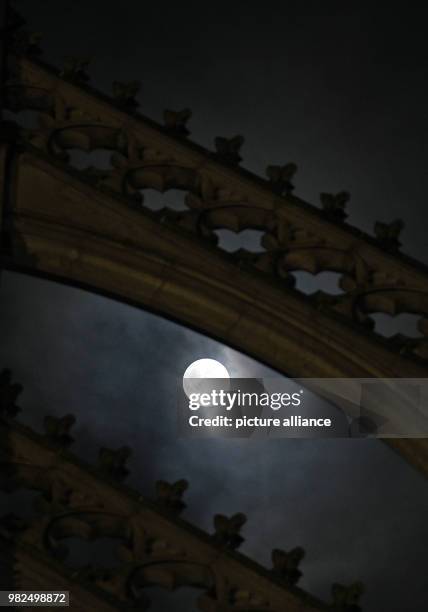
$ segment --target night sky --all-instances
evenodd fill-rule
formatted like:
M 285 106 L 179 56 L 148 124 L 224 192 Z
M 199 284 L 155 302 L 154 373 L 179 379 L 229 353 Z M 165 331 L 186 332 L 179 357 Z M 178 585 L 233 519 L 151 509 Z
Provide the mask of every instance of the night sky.
M 214 513 L 248 513 L 243 552 L 269 565 L 271 548 L 302 546 L 306 549 L 301 586 L 328 600 L 331 582 L 348 583 L 360 578 L 368 588 L 362 604 L 366 612 L 421 612 L 427 609 L 428 492 L 425 479 L 381 442 L 372 440 L 180 440 L 176 433 L 176 382 L 190 362 L 202 357 L 218 358 L 236 376 L 264 376 L 269 370 L 229 348 L 154 315 L 78 290 L 8 272 L 2 274 L 0 296 L 0 367 L 9 366 L 26 389 L 22 398 L 23 419 L 39 428 L 42 415 L 74 412 L 78 417 L 76 453 L 93 461 L 99 446 L 129 445 L 135 449 L 130 483 L 151 496 L 155 479 L 173 480 L 184 477 L 191 481 L 185 517 L 211 532 Z M 192 139 L 211 148 L 215 136 L 245 135 L 242 165 L 262 175 L 267 165 L 297 162 L 296 195 L 318 204 L 320 192 L 351 191 L 350 223 L 371 232 L 374 222 L 404 217 L 403 251 L 428 263 L 426 196 L 427 191 L 426 117 L 427 113 L 425 17 L 419 7 L 406 14 L 402 4 L 389 4 L 387 10 L 366 3 L 308 2 L 261 3 L 256 8 L 240 1 L 225 5 L 188 2 L 177 4 L 126 2 L 23 0 L 16 3 L 33 29 L 44 32 L 45 58 L 58 65 L 68 55 L 92 55 L 92 84 L 110 93 L 112 80 L 141 80 L 141 112 L 159 120 L 164 108 L 193 108 Z M 334 289 L 335 275 L 314 278 L 300 274 L 298 286 L 312 291 L 321 286 Z M 224 231 L 221 236 L 229 248 L 257 244 L 257 232 L 233 238 Z M 397 329 L 388 317 L 378 317 L 379 329 Z M 103 159 L 100 153 L 76 160 L 84 166 Z M 145 201 L 156 207 L 160 199 L 149 193 Z M 173 203 L 176 193 L 169 193 L 163 201 Z M 402 316 L 406 329 L 412 324 Z

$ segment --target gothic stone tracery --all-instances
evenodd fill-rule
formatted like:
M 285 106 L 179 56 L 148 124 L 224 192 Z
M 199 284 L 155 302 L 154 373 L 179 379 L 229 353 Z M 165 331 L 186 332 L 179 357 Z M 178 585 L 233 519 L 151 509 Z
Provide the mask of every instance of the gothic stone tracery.
M 243 143 L 242 137 L 216 139 L 216 152 L 210 152 L 186 139 L 190 111 L 165 111 L 165 127 L 136 114 L 136 84 L 116 84 L 110 99 L 89 88 L 81 73 L 87 63 L 73 60 L 60 73 L 25 55 L 10 55 L 6 88 L 6 105 L 19 119 L 23 111 L 37 113 L 38 126 L 22 127 L 11 143 L 11 125 L 2 151 L 12 188 L 3 204 L 3 266 L 44 274 L 86 286 L 159 312 L 211 335 L 294 377 L 425 377 L 427 353 L 428 274 L 425 268 L 399 253 L 400 221 L 377 223 L 373 239 L 345 223 L 348 193 L 321 194 L 321 210 L 292 196 L 295 165 L 268 166 L 266 181 L 237 167 Z M 418 317 L 419 339 L 398 335 L 388 340 L 373 333 L 373 313 L 411 313 Z M 341 293 L 335 296 L 320 290 L 309 297 L 294 288 L 295 272 L 317 274 L 328 271 L 338 274 Z M 220 228 L 238 232 L 251 228 L 262 233 L 259 252 L 241 249 L 230 255 L 217 246 Z M 154 189 L 162 193 L 172 189 L 184 192 L 186 209 L 178 211 L 167 207 L 155 212 L 145 206 L 145 194 Z M 428 469 L 428 450 L 426 442 L 402 440 L 390 442 L 421 469 Z M 97 152 L 110 151 L 110 167 L 75 168 L 75 152 Z

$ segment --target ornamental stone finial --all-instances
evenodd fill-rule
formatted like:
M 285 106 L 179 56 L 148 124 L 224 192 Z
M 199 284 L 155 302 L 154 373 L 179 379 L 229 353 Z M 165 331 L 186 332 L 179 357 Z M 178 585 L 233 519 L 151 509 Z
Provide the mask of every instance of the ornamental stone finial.
M 135 111 L 139 104 L 136 97 L 140 90 L 141 86 L 140 82 L 136 80 L 125 83 L 125 82 L 114 81 L 112 87 L 114 100 L 118 106 L 122 107 L 129 111 Z
M 296 547 L 288 552 L 280 549 L 273 549 L 272 554 L 273 572 L 277 575 L 290 586 L 297 584 L 297 583 L 303 573 L 297 568 L 305 555 L 304 549 L 300 547 Z
M 89 76 L 87 72 L 87 69 L 91 61 L 91 57 L 76 57 L 73 56 L 65 58 L 63 68 L 60 73 L 60 76 L 74 82 L 78 83 L 83 84 L 89 81 Z
M 342 191 L 336 194 L 324 193 L 320 194 L 321 203 L 324 211 L 330 218 L 335 220 L 344 221 L 348 216 L 345 210 L 347 202 L 350 200 L 350 193 L 346 191 Z
M 374 232 L 378 243 L 384 248 L 388 250 L 398 250 L 401 245 L 399 237 L 404 227 L 404 223 L 402 219 L 397 219 L 389 224 L 377 221 L 374 227 Z
M 180 111 L 174 111 L 167 109 L 164 112 L 164 120 L 165 128 L 174 133 L 181 136 L 188 136 L 191 132 L 187 129 L 186 125 L 192 114 L 191 110 L 187 108 Z
M 361 608 L 359 605 L 359 601 L 364 591 L 363 583 L 358 581 L 346 586 L 336 583 L 333 584 L 331 590 L 333 602 L 332 603 L 332 608 L 337 612 L 361 612 Z
M 294 190 L 294 186 L 292 180 L 297 170 L 297 165 L 291 161 L 283 166 L 273 165 L 269 165 L 266 169 L 266 174 L 270 181 L 271 186 L 273 190 L 281 195 L 290 193 Z
M 189 485 L 187 480 L 181 479 L 172 484 L 162 480 L 156 481 L 156 498 L 159 505 L 166 509 L 178 514 L 185 509 L 186 505 L 182 499 L 184 493 L 188 488 Z
M 100 449 L 97 467 L 101 473 L 110 478 L 121 481 L 125 479 L 129 473 L 129 471 L 126 467 L 126 463 L 132 455 L 132 451 L 128 446 L 124 446 L 116 450 L 109 449 L 104 447 Z
M 242 159 L 239 152 L 244 142 L 244 137 L 240 135 L 235 136 L 230 138 L 219 137 L 215 138 L 215 145 L 217 157 L 228 164 L 235 165 L 239 164 Z
M 240 534 L 240 530 L 247 521 L 246 515 L 242 513 L 238 513 L 230 517 L 220 514 L 215 515 L 214 520 L 215 533 L 214 538 L 220 543 L 230 548 L 235 549 L 239 547 L 244 542 L 244 538 Z

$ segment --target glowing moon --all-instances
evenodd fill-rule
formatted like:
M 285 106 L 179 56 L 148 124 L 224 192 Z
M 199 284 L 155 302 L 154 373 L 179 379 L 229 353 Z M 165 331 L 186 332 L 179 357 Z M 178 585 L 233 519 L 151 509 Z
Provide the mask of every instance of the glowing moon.
M 229 379 L 230 377 L 229 373 L 225 366 L 216 360 L 207 358 L 203 358 L 193 362 L 187 368 L 183 376 L 183 389 L 188 397 L 191 393 L 197 392 L 194 379 L 212 379 L 214 378 Z

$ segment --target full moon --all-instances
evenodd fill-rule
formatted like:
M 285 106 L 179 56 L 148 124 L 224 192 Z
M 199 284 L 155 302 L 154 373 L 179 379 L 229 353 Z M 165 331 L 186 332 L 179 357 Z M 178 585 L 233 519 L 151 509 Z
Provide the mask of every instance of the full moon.
M 225 366 L 218 361 L 213 359 L 205 358 L 193 362 L 188 366 L 183 376 L 183 387 L 185 394 L 189 397 L 190 394 L 196 392 L 194 379 L 212 379 L 214 378 L 229 379 L 230 377 L 229 373 Z

